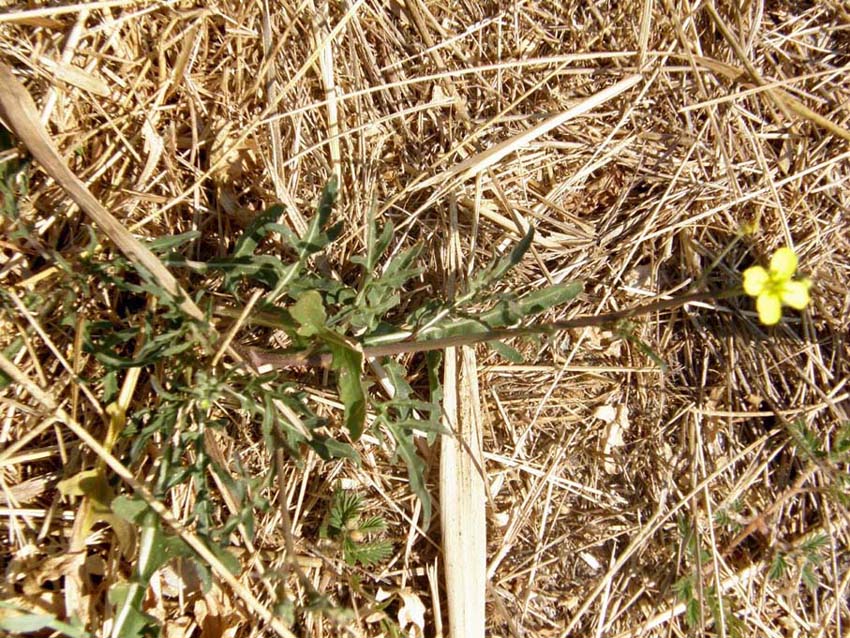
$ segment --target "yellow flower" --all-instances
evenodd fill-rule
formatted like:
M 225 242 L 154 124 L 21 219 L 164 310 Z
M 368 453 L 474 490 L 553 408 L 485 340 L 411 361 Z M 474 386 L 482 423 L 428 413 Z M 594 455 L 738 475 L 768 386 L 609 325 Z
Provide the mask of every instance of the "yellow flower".
M 743 272 L 743 286 L 745 293 L 756 298 L 756 306 L 760 321 L 765 325 L 775 325 L 781 317 L 781 309 L 784 304 L 801 311 L 809 302 L 809 290 L 811 283 L 808 279 L 798 280 L 791 279 L 797 270 L 798 258 L 791 248 L 784 247 L 777 250 L 771 258 L 768 271 L 760 266 L 753 266 Z

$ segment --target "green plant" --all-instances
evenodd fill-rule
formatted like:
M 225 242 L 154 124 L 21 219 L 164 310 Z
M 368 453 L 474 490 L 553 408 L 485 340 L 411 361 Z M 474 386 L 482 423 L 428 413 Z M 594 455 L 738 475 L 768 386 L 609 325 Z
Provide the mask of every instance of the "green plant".
M 425 464 L 416 453 L 413 438 L 415 430 L 440 432 L 438 357 L 428 357 L 429 383 L 428 397 L 419 398 L 408 383 L 406 371 L 393 361 L 384 361 L 392 390 L 386 399 L 372 392 L 361 371 L 367 358 L 382 358 L 397 352 L 435 349 L 448 340 L 481 339 L 573 298 L 581 289 L 580 284 L 564 283 L 522 295 L 510 293 L 492 294 L 493 287 L 521 260 L 531 244 L 532 232 L 528 233 L 510 254 L 500 259 L 473 278 L 468 292 L 451 303 L 431 301 L 414 308 L 403 308 L 401 289 L 422 271 L 415 263 L 422 249 L 419 245 L 400 251 L 381 264 L 393 238 L 392 224 L 379 228 L 373 214 L 369 222 L 365 253 L 350 260 L 360 271 L 355 283 L 346 284 L 311 267 L 311 259 L 327 247 L 340 231 L 339 225 L 328 225 L 337 190 L 333 179 L 322 192 L 317 213 L 303 239 L 275 222 L 281 211 L 275 206 L 248 227 L 228 258 L 205 263 L 190 262 L 173 253 L 168 262 L 202 272 L 223 271 L 225 288 L 238 299 L 242 285 L 261 285 L 267 290 L 258 304 L 258 316 L 246 319 L 284 330 L 292 346 L 282 354 L 244 348 L 240 351 L 261 370 L 268 366 L 278 369 L 312 363 L 323 363 L 335 373 L 337 389 L 344 407 L 343 424 L 352 443 L 362 435 L 368 411 L 375 415 L 370 430 L 394 447 L 394 454 L 406 464 L 412 489 L 422 502 L 425 521 L 430 520 L 430 499 L 425 482 Z M 296 258 L 287 264 L 278 257 L 256 253 L 267 234 L 278 231 Z M 337 455 L 357 457 L 346 442 L 322 440 L 325 453 L 332 444 Z M 236 308 L 218 308 L 216 313 L 233 316 Z M 471 308 L 489 303 L 490 309 L 474 313 Z
M 256 516 L 270 507 L 263 494 L 277 479 L 274 470 L 255 476 L 240 465 L 222 467 L 207 447 L 215 430 L 226 430 L 237 413 L 244 426 L 258 429 L 270 457 L 282 451 L 296 464 L 308 448 L 325 460 L 335 458 L 360 463 L 356 443 L 368 428 L 406 468 L 410 487 L 421 502 L 425 526 L 432 517 L 426 463 L 416 450 L 415 435 L 424 431 L 432 441 L 441 432 L 440 350 L 449 346 L 485 343 L 513 361 L 522 356 L 501 341 L 514 337 L 535 337 L 574 327 L 611 324 L 622 338 L 630 339 L 662 366 L 663 362 L 636 337 L 632 317 L 710 297 L 740 295 L 740 290 L 684 295 L 605 315 L 529 325 L 522 323 L 574 298 L 583 289 L 579 282 L 565 282 L 522 294 L 497 290 L 497 286 L 524 257 L 534 239 L 531 229 L 511 251 L 470 278 L 465 293 L 448 303 L 432 298 L 419 305 L 408 304 L 400 291 L 422 272 L 417 262 L 422 249 L 418 244 L 387 257 L 395 235 L 390 222 L 380 229 L 374 214 L 370 217 L 364 254 L 352 258 L 343 281 L 325 267 L 323 253 L 343 228 L 330 222 L 338 188 L 334 179 L 322 191 L 316 213 L 302 238 L 277 222 L 283 209 L 275 205 L 257 217 L 242 233 L 227 256 L 200 262 L 182 254 L 198 233 L 185 233 L 148 242 L 147 248 L 173 267 L 187 269 L 187 277 L 196 277 L 194 301 L 225 323 L 237 317 L 243 323 L 283 331 L 290 344 L 285 351 L 269 351 L 235 341 L 232 349 L 252 365 L 222 365 L 199 320 L 187 317 L 181 304 L 137 263 L 99 247 L 93 233 L 79 263 L 72 265 L 53 254 L 64 302 L 32 292 L 23 302 L 37 317 L 51 318 L 58 305 L 67 311 L 60 323 L 76 322 L 74 308 L 97 297 L 96 291 L 105 287 L 114 293 L 120 318 L 112 307 L 79 323 L 85 350 L 98 362 L 97 376 L 86 380 L 105 405 L 116 406 L 122 373 L 143 369 L 150 392 L 125 417 L 112 415 L 106 439 L 111 449 L 119 430 L 123 429 L 120 446 L 129 464 L 152 476 L 152 493 L 167 504 L 178 487 L 192 494 L 193 508 L 184 523 L 192 527 L 215 556 L 235 574 L 240 565 L 227 549 L 236 530 L 252 541 Z M 111 598 L 120 620 L 113 635 L 142 635 L 156 623 L 143 612 L 144 595 L 151 575 L 168 560 L 181 557 L 194 564 L 206 586 L 210 581 L 208 567 L 140 501 L 115 495 L 101 467 L 80 470 L 67 485 L 93 500 L 96 516 L 119 530 L 123 520 L 140 530 L 135 566 L 128 580 L 115 586 Z M 383 541 L 365 541 L 364 535 L 383 530 L 382 519 L 359 520 L 362 503 L 358 496 L 337 491 L 322 533 L 340 543 L 343 557 L 349 563 L 370 564 L 387 558 L 393 546 Z M 322 365 L 331 370 L 344 413 L 339 420 L 318 414 L 293 366 Z M 427 387 L 413 388 L 408 370 L 390 356 L 423 351 Z M 221 480 L 235 505 L 231 515 L 223 518 L 214 503 L 211 475 Z M 367 361 L 382 365 L 386 383 L 380 391 L 363 372 Z M 278 256 L 262 251 L 270 235 L 279 234 L 285 246 Z M 336 613 L 318 599 L 303 608 L 305 612 Z M 246 315 L 242 310 L 250 292 L 255 306 Z M 677 591 L 690 592 L 684 580 Z M 5 295 L 2 304 L 13 312 Z
M 3 152 L 11 152 L 15 149 L 15 145 L 8 130 L 0 124 L 0 213 L 13 222 L 18 222 L 18 200 L 27 194 L 29 186 L 27 168 L 29 162 L 19 159 L 2 159 Z M 21 235 L 13 233 L 10 238 L 15 239 Z
M 731 600 L 719 593 L 712 582 L 707 582 L 702 570 L 706 565 L 710 565 L 711 555 L 702 545 L 694 526 L 687 517 L 681 516 L 678 519 L 678 528 L 683 555 L 690 564 L 690 572 L 676 581 L 673 586 L 673 591 L 685 605 L 685 620 L 689 628 L 705 631 L 706 627 L 705 610 L 709 612 L 710 619 L 716 627 L 724 626 L 727 636 L 734 638 L 742 635 L 743 623 L 731 612 Z
M 810 465 L 817 466 L 828 479 L 822 489 L 843 508 L 850 503 L 850 473 L 847 469 L 850 458 L 850 421 L 840 425 L 831 436 L 818 436 L 806 423 L 803 418 L 792 422 L 784 424 L 794 450 Z M 768 574 L 771 579 L 778 580 L 799 578 L 814 597 L 820 585 L 818 570 L 824 559 L 823 552 L 829 541 L 828 534 L 816 533 L 804 537 L 793 543 L 784 543 L 774 555 Z
M 343 558 L 348 564 L 372 565 L 388 558 L 393 553 L 393 543 L 383 540 L 367 540 L 368 535 L 383 532 L 386 528 L 386 522 L 380 517 L 371 517 L 364 520 L 360 517 L 364 503 L 359 495 L 349 490 L 337 489 L 333 494 L 327 515 L 320 528 L 320 537 L 333 540 L 340 547 Z
M 68 638 L 91 638 L 91 635 L 75 623 L 62 622 L 52 614 L 41 614 L 31 613 L 25 609 L 21 609 L 5 601 L 0 601 L 0 631 L 9 633 L 4 635 L 19 635 L 50 630 L 52 635 L 66 636 Z
M 228 549 L 236 531 L 252 541 L 256 516 L 270 507 L 263 495 L 277 478 L 273 470 L 255 476 L 240 465 L 222 467 L 208 448 L 210 435 L 228 429 L 233 416 L 261 433 L 269 456 L 281 450 L 296 464 L 308 448 L 324 459 L 342 458 L 359 463 L 356 442 L 367 427 L 406 465 L 411 487 L 422 502 L 425 521 L 432 516 L 424 462 L 414 445 L 415 432 L 424 431 L 432 438 L 440 431 L 439 354 L 432 352 L 425 359 L 428 383 L 424 390 L 414 390 L 402 365 L 382 357 L 391 392 L 382 397 L 362 374 L 368 347 L 393 348 L 396 340 L 413 336 L 434 342 L 501 329 L 573 297 L 581 287 L 570 284 L 522 295 L 492 293 L 495 284 L 520 260 L 530 244 L 530 233 L 514 251 L 475 277 L 469 293 L 452 304 L 435 302 L 407 308 L 399 291 L 421 272 L 416 262 L 422 247 L 414 246 L 385 258 L 394 236 L 390 224 L 381 229 L 371 220 L 365 254 L 351 259 L 360 272 L 348 282 L 337 280 L 320 267 L 321 253 L 340 232 L 340 226 L 329 224 L 337 187 L 332 181 L 324 190 L 306 234 L 300 239 L 276 222 L 281 210 L 274 206 L 246 228 L 226 257 L 205 262 L 188 260 L 181 254 L 198 233 L 161 237 L 146 246 L 162 259 L 197 276 L 195 302 L 226 318 L 239 311 L 244 293 L 259 287 L 265 291 L 247 322 L 283 330 L 298 357 L 324 359 L 331 368 L 344 410 L 339 423 L 317 414 L 299 378 L 284 368 L 261 373 L 247 367 L 217 364 L 200 321 L 185 316 L 180 300 L 167 293 L 147 271 L 124 256 L 99 245 L 90 229 L 86 248 L 73 265 L 51 251 L 55 269 L 49 296 L 34 290 L 19 299 L 38 322 L 78 328 L 83 349 L 95 360 L 80 380 L 109 412 L 104 445 L 150 477 L 152 494 L 168 505 L 178 489 L 191 494 L 193 507 L 182 523 L 192 528 L 217 559 L 235 573 L 240 566 Z M 83 496 L 91 505 L 87 527 L 101 520 L 114 527 L 124 553 L 135 553 L 134 566 L 125 581 L 114 583 L 109 597 L 115 609 L 114 636 L 137 636 L 153 631 L 157 622 L 143 611 L 150 576 L 170 559 L 182 559 L 193 565 L 206 587 L 210 584 L 209 567 L 140 500 L 116 494 L 102 463 L 89 467 L 70 467 L 61 487 L 65 493 Z M 334 503 L 326 532 L 341 543 L 344 560 L 365 565 L 385 558 L 393 546 L 383 541 L 361 541 L 359 536 L 379 531 L 384 525 L 379 519 L 359 520 L 359 499 L 339 499 Z M 223 483 L 236 509 L 223 518 L 216 504 L 211 476 Z M 129 378 L 141 379 L 148 392 L 122 408 L 120 397 Z M 289 252 L 278 257 L 262 253 L 262 244 L 272 232 L 282 235 Z M 334 616 L 334 608 L 315 598 L 300 611 Z M 221 274 L 220 291 L 232 301 L 215 307 L 210 301 L 217 272 Z M 94 302 L 108 288 L 113 306 L 98 308 Z M 12 298 L 4 293 L 1 306 L 11 315 L 16 312 Z M 236 350 L 254 358 L 258 352 L 237 344 Z M 23 346 L 19 339 L 5 348 L 10 355 Z M 129 528 L 138 531 L 135 550 Z M 490 303 L 482 313 L 470 310 Z
M 768 573 L 769 578 L 776 580 L 785 579 L 797 575 L 813 596 L 821 583 L 816 571 L 823 561 L 823 550 L 828 545 L 829 539 L 826 534 L 816 534 L 804 540 L 795 547 L 784 551 L 779 551 L 775 554 Z

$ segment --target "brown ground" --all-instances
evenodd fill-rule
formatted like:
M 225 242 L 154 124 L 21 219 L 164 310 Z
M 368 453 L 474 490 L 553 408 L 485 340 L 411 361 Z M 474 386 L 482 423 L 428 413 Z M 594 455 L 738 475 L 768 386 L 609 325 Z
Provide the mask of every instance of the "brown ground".
M 534 251 L 500 286 L 520 293 L 553 282 L 583 280 L 585 293 L 547 319 L 606 313 L 695 288 L 737 287 L 741 271 L 786 244 L 796 248 L 802 272 L 814 282 L 812 305 L 769 329 L 761 326 L 747 297 L 700 303 L 636 319 L 629 341 L 599 327 L 569 331 L 522 348 L 527 362 L 513 365 L 482 347 L 478 353 L 488 504 L 487 632 L 494 636 L 842 636 L 848 629 L 847 458 L 840 453 L 848 417 L 848 325 L 850 265 L 850 5 L 840 0 L 814 2 L 566 1 L 456 2 L 423 0 L 350 2 L 217 0 L 207 3 L 116 0 L 89 4 L 10 2 L 0 15 L 0 56 L 33 97 L 61 154 L 107 210 L 139 239 L 202 229 L 189 258 L 219 257 L 258 212 L 276 201 L 285 204 L 284 224 L 301 233 L 325 181 L 337 170 L 343 186 L 335 215 L 346 224 L 325 265 L 334 273 L 361 250 L 371 203 L 398 228 L 392 250 L 423 241 L 423 275 L 411 295 L 440 296 L 446 288 L 446 239 L 453 227 L 467 267 L 486 265 L 519 239 L 518 227 L 536 226 Z M 424 636 L 448 633 L 438 520 L 425 535 L 411 523 L 418 510 L 401 466 L 374 436 L 356 444 L 365 463 L 323 462 L 313 455 L 282 469 L 294 545 L 310 586 L 355 614 L 338 618 L 298 612 L 296 635 L 383 635 L 373 599 L 380 589 L 393 593 L 389 621 L 424 603 Z M 0 393 L 0 500 L 7 603 L 64 620 L 76 612 L 94 636 L 109 630 L 114 612 L 106 590 L 132 573 L 109 521 L 81 529 L 80 514 L 92 499 L 56 483 L 98 466 L 98 457 L 16 382 Z M 5 354 L 98 440 L 105 441 L 103 369 L 81 348 L 79 320 L 114 315 L 114 292 L 94 282 L 72 311 L 51 297 L 66 267 L 74 269 L 89 244 L 85 215 L 34 161 L 19 215 L 33 225 L 29 237 L 15 234 L 11 218 L 0 219 L 0 286 L 4 290 L 1 347 L 22 336 L 24 347 Z M 252 544 L 232 534 L 241 562 L 241 590 L 219 581 L 206 595 L 169 565 L 154 576 L 143 605 L 173 636 L 274 636 L 246 599 L 270 610 L 281 594 L 258 574 L 290 567 L 279 509 L 258 514 Z M 317 533 L 334 481 L 363 495 L 369 515 L 384 516 L 396 553 L 374 568 L 352 568 L 334 557 Z M 215 446 L 225 466 L 240 462 L 259 477 L 274 463 L 260 436 L 231 415 Z M 130 389 L 128 416 L 151 404 L 155 366 L 133 379 L 124 371 L 113 381 Z M 326 416 L 338 414 L 336 398 L 321 373 L 302 376 Z M 180 487 L 165 505 L 182 522 L 194 511 L 193 491 Z M 513 138 L 580 104 L 592 107 L 543 134 Z M 307 605 L 307 585 L 293 575 L 276 581 L 297 606 Z M 597 93 L 639 73 L 635 85 L 594 103 Z M 150 481 L 157 458 L 130 465 L 136 480 Z M 227 518 L 226 489 L 213 482 L 212 501 Z M 115 493 L 130 493 L 127 482 L 105 471 Z M 415 362 L 404 357 L 417 388 L 424 382 Z M 173 271 L 191 293 L 201 280 Z M 13 162 L 26 154 L 21 144 L 0 157 Z M 121 439 L 111 451 L 124 460 L 130 439 Z M 499 143 L 514 139 L 510 152 L 493 160 Z M 433 455 L 429 483 L 436 495 L 438 463 Z M 88 381 L 72 378 L 56 354 Z

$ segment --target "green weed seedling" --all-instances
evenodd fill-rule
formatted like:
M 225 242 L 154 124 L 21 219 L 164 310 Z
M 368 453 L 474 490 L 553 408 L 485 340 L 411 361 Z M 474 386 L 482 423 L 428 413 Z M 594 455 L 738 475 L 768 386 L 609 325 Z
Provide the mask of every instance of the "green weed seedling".
M 850 422 L 843 423 L 836 430 L 833 436 L 821 438 L 807 426 L 804 419 L 785 424 L 794 449 L 805 462 L 817 467 L 829 479 L 822 489 L 841 506 L 846 507 L 850 504 L 850 471 Z M 829 545 L 829 536 L 824 533 L 814 533 L 776 551 L 768 574 L 771 579 L 782 581 L 796 580 L 803 583 L 812 596 L 816 596 L 821 583 L 818 573 L 824 561 L 824 554 Z
M 385 540 L 368 540 L 370 535 L 382 532 L 386 529 L 386 522 L 380 517 L 372 517 L 362 520 L 363 501 L 359 495 L 349 490 L 337 489 L 332 497 L 329 510 L 319 530 L 320 537 L 332 540 L 337 544 L 346 563 L 350 565 L 358 564 L 367 566 L 386 560 L 393 553 L 393 544 Z
M 682 554 L 689 564 L 690 572 L 675 582 L 672 589 L 681 601 L 685 603 L 685 620 L 689 628 L 705 630 L 709 620 L 716 627 L 723 627 L 727 636 L 734 638 L 742 637 L 743 623 L 731 612 L 732 600 L 718 593 L 712 579 L 705 576 L 702 571 L 712 560 L 711 554 L 703 547 L 692 523 L 682 515 L 678 520 L 678 528 L 683 550 Z

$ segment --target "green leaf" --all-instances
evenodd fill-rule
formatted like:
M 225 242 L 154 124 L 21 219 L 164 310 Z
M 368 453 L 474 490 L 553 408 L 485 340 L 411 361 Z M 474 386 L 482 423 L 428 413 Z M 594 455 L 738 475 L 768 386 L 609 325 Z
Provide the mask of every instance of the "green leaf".
M 401 419 L 393 422 L 399 427 L 410 432 L 417 431 L 439 435 L 450 435 L 453 433 L 440 422 L 435 422 L 430 420 L 414 419 Z
M 680 600 L 685 601 L 693 597 L 693 577 L 689 575 L 681 578 L 674 583 L 672 588 Z
M 524 362 L 524 357 L 515 349 L 500 341 L 495 340 L 487 342 L 487 345 L 495 351 L 501 356 L 511 362 L 516 364 L 520 364 Z
M 109 591 L 109 600 L 116 608 L 115 619 L 112 633 L 112 637 L 129 638 L 138 638 L 154 633 L 159 634 L 157 619 L 141 611 L 146 587 L 141 584 L 124 582 L 112 586 Z
M 699 601 L 695 598 L 690 598 L 686 604 L 686 611 L 685 616 L 686 622 L 691 629 L 698 626 L 700 618 L 700 606 Z
M 358 493 L 351 490 L 337 489 L 334 493 L 329 511 L 328 524 L 329 537 L 332 538 L 348 528 L 351 521 L 356 521 L 362 506 L 362 500 Z
M 231 257 L 235 259 L 255 256 L 254 254 L 259 244 L 270 233 L 283 227 L 277 223 L 284 212 L 284 207 L 277 203 L 255 217 L 245 229 L 237 241 Z
M 189 231 L 184 233 L 175 235 L 168 235 L 146 242 L 147 247 L 155 254 L 161 254 L 169 251 L 173 251 L 185 244 L 198 239 L 201 235 L 201 231 Z
M 139 536 L 139 554 L 137 562 L 137 572 L 140 582 L 147 583 L 156 570 L 166 563 L 169 558 L 164 551 L 163 534 L 158 517 L 155 513 L 149 512 L 145 515 Z
M 370 257 L 368 266 L 368 270 L 371 271 L 377 266 L 378 260 L 384 253 L 388 247 L 394 234 L 394 227 L 391 221 L 388 219 L 386 224 L 383 228 L 380 237 L 372 241 L 372 245 L 370 248 Z M 374 231 L 370 234 L 374 237 Z
M 808 589 L 809 589 L 810 593 L 814 595 L 819 587 L 819 579 L 813 567 L 810 563 L 806 563 L 803 567 L 800 574 L 801 579 Z
M 829 537 L 825 534 L 817 534 L 801 543 L 799 547 L 800 551 L 807 555 L 808 560 L 813 560 L 821 558 L 817 554 L 817 552 L 827 546 L 829 542 Z
M 305 293 L 311 290 L 320 292 L 326 305 L 345 306 L 350 305 L 356 297 L 356 291 L 340 282 L 335 280 L 322 278 L 303 273 L 290 282 L 287 291 L 289 296 L 294 299 L 298 299 Z M 281 312 L 278 307 L 277 312 Z
M 783 577 L 787 573 L 789 566 L 785 558 L 785 555 L 781 553 L 777 553 L 772 563 L 767 577 L 772 580 L 777 580 Z
M 110 506 L 113 513 L 128 522 L 137 524 L 141 524 L 144 514 L 149 511 L 149 506 L 142 500 L 121 495 L 112 500 Z
M 531 315 L 538 314 L 556 306 L 563 304 L 573 299 L 583 291 L 583 282 L 573 281 L 575 282 L 564 282 L 552 285 L 539 290 L 533 291 L 525 295 L 518 300 L 520 311 L 524 317 Z
M 386 361 L 383 366 L 389 380 L 394 390 L 394 395 L 392 400 L 388 403 L 396 409 L 400 418 L 407 419 L 410 414 L 410 409 L 406 401 L 412 396 L 413 391 L 406 378 L 406 370 L 397 362 L 391 359 Z
M 392 543 L 388 541 L 377 541 L 365 543 L 355 543 L 346 537 L 343 543 L 343 553 L 345 561 L 350 565 L 359 564 L 367 566 L 376 564 L 385 560 L 392 555 L 394 548 Z
M 366 254 L 362 256 L 355 256 L 351 258 L 351 262 L 362 265 L 364 269 L 366 276 L 369 277 L 377 266 L 379 260 L 386 250 L 392 238 L 394 232 L 394 228 L 391 221 L 387 222 L 379 237 L 375 218 L 376 212 L 373 204 L 369 214 L 369 221 L 367 233 L 366 248 Z
M 0 619 L 0 629 L 18 634 L 34 632 L 50 626 L 51 622 L 56 619 L 53 616 L 45 614 L 23 614 L 15 616 L 5 616 Z
M 434 445 L 437 436 L 436 431 L 442 427 L 441 416 L 442 418 L 442 409 L 443 393 L 440 372 L 440 368 L 442 361 L 442 351 L 431 351 L 426 354 L 426 361 L 429 389 L 429 397 L 432 408 L 429 414 L 429 421 L 430 431 L 427 438 L 429 445 Z
M 478 315 L 470 315 L 465 318 L 437 325 L 423 334 L 427 339 L 433 339 L 464 335 L 485 334 L 491 330 L 512 326 L 529 316 L 538 314 L 572 299 L 582 291 L 584 285 L 580 282 L 570 282 L 555 285 L 531 292 L 518 299 L 504 299 L 492 309 Z
M 278 601 L 274 606 L 274 612 L 275 616 L 283 620 L 286 626 L 290 627 L 295 623 L 296 617 L 296 610 L 293 601 L 284 596 L 282 600 Z
M 366 399 L 360 376 L 362 367 L 363 355 L 346 344 L 342 339 L 327 341 L 333 356 L 332 367 L 337 373 L 337 385 L 340 398 L 344 406 L 344 421 L 351 437 L 355 442 L 359 439 L 362 433 L 366 417 Z
M 241 565 L 238 558 L 228 550 L 213 542 L 208 542 L 207 546 L 210 550 L 229 572 L 235 576 L 239 576 L 241 572 Z
M 479 318 L 468 318 L 450 322 L 436 326 L 427 330 L 423 335 L 425 341 L 455 336 L 463 336 L 477 334 L 485 334 L 491 331 L 492 328 L 497 326 L 489 326 Z
M 514 301 L 504 301 L 489 311 L 479 315 L 476 319 L 491 329 L 509 326 L 521 321 L 526 317 L 538 314 L 571 300 L 583 290 L 583 284 L 579 282 L 566 282 L 530 292 Z
M 386 523 L 384 519 L 378 516 L 370 518 L 358 525 L 358 530 L 362 533 L 373 533 L 383 531 L 386 529 Z
M 327 183 L 322 192 L 317 209 L 317 214 L 311 219 L 304 237 L 296 242 L 294 248 L 298 251 L 299 260 L 305 260 L 310 255 L 323 249 L 339 231 L 341 227 L 334 227 L 325 232 L 323 230 L 329 219 L 338 195 L 338 183 L 337 178 L 334 174 Z
M 12 360 L 23 347 L 24 345 L 24 341 L 22 337 L 17 337 L 3 350 L 3 354 L 7 359 Z M 4 388 L 11 383 L 11 378 L 1 371 L 0 372 L 0 389 Z
M 364 328 L 371 333 L 375 331 L 387 313 L 401 302 L 400 292 L 407 281 L 421 273 L 421 269 L 414 266 L 422 250 L 422 244 L 413 247 L 403 251 L 394 257 L 387 265 L 380 276 L 374 278 L 370 269 L 366 271 L 361 290 L 357 296 L 354 311 L 348 310 L 351 325 L 356 328 Z M 369 263 L 367 259 L 352 259 L 363 265 L 365 270 Z
M 481 273 L 470 280 L 468 287 L 470 297 L 475 295 L 482 290 L 498 282 L 508 271 L 521 262 L 532 243 L 534 235 L 534 227 L 529 227 L 528 231 L 507 257 L 502 258 Z
M 290 313 L 293 319 L 300 324 L 301 328 L 297 332 L 303 336 L 312 336 L 324 328 L 327 318 L 321 295 L 317 290 L 305 292 L 290 309 Z
M 383 286 L 389 286 L 399 288 L 412 278 L 422 273 L 422 269 L 414 266 L 415 263 L 424 248 L 423 244 L 419 243 L 411 247 L 402 251 L 393 258 L 386 267 L 384 272 L 379 279 Z
M 802 450 L 804 454 L 814 459 L 820 459 L 825 455 L 822 448 L 822 442 L 818 437 L 806 424 L 803 420 L 798 420 L 789 424 L 788 428 L 798 449 Z
M 427 467 L 422 458 L 417 455 L 412 433 L 406 429 L 384 418 L 384 423 L 392 435 L 397 446 L 396 453 L 406 465 L 410 487 L 420 500 L 423 510 L 423 528 L 427 528 L 430 523 L 431 513 L 431 499 L 425 483 L 425 478 Z
M 0 601 L 0 610 L 8 610 L 14 612 L 19 612 L 17 616 L 6 613 L 0 613 L 0 630 L 9 632 L 13 635 L 35 632 L 47 628 L 70 638 L 91 638 L 90 634 L 80 627 L 60 621 L 54 616 L 46 614 L 33 614 L 28 610 L 5 601 Z M 75 616 L 73 621 L 79 623 Z
M 325 230 L 326 223 L 330 217 L 337 194 L 337 181 L 334 175 L 323 190 L 318 206 L 317 213 L 311 220 L 304 237 L 300 239 L 287 229 L 283 228 L 278 229 L 298 254 L 298 261 L 287 268 L 278 278 L 267 298 L 267 302 L 273 302 L 279 298 L 288 291 L 288 287 L 300 274 L 311 255 L 320 251 L 339 235 L 343 226 L 341 222 Z
M 316 217 L 319 223 L 319 228 L 324 227 L 329 219 L 338 196 L 338 178 L 334 173 L 328 181 L 323 189 L 317 209 L 317 213 Z
M 16 155 L 12 155 L 9 159 L 0 162 L 0 213 L 5 214 L 10 220 L 18 220 L 18 200 L 27 194 L 29 185 L 25 169 L 30 164 L 28 160 L 13 159 Z M 16 143 L 8 130 L 0 123 L 0 151 L 16 148 Z M 10 235 L 11 239 L 27 237 L 30 231 L 23 225 Z
M 361 459 L 358 453 L 352 446 L 345 442 L 336 440 L 332 438 L 319 436 L 314 434 L 313 439 L 309 441 L 309 446 L 324 460 L 330 460 L 336 458 L 345 458 L 350 460 L 355 463 L 358 467 L 361 465 Z

